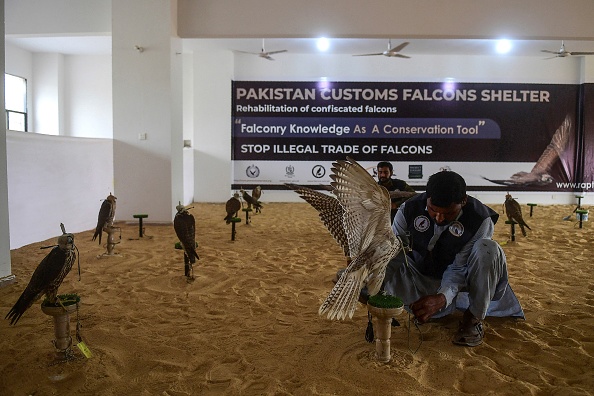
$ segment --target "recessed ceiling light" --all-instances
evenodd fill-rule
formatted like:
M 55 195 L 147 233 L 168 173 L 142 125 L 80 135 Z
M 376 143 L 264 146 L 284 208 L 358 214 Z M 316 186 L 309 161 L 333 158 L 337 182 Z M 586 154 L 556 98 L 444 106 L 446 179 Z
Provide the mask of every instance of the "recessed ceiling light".
M 503 54 L 508 53 L 511 49 L 512 45 L 510 40 L 505 39 L 501 39 L 497 41 L 496 47 L 496 51 L 501 54 Z
M 317 46 L 318 50 L 323 51 L 327 51 L 329 48 L 330 44 L 328 39 L 323 37 L 322 37 L 317 40 Z

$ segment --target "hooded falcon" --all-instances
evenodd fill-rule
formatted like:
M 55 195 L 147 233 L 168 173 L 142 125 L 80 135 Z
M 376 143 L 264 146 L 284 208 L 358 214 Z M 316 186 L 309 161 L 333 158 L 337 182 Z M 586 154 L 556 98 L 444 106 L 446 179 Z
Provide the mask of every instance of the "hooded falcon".
M 34 272 L 27 286 L 19 298 L 5 318 L 10 320 L 11 325 L 16 324 L 27 309 L 38 299 L 45 294 L 50 304 L 55 304 L 57 299 L 57 291 L 66 275 L 69 273 L 76 259 L 76 254 L 74 242 L 74 235 L 69 233 L 65 233 L 63 224 L 61 224 L 63 234 L 57 238 L 58 245 L 54 247 L 40 263 Z
M 387 264 L 402 248 L 402 243 L 392 231 L 390 211 L 391 205 L 388 189 L 376 183 L 372 176 L 354 160 L 347 156 L 347 160 L 340 160 L 334 163 L 331 172 L 333 192 L 343 210 L 342 219 L 342 226 L 348 241 L 348 252 L 352 260 L 338 280 L 319 309 L 319 315 L 327 314 L 328 319 L 339 319 L 352 318 L 357 305 L 361 289 L 366 285 L 371 296 L 378 293 L 384 278 Z
M 508 193 L 505 198 L 504 209 L 506 213 L 509 220 L 516 222 L 519 226 L 521 230 L 523 236 L 527 236 L 525 229 L 525 227 L 531 230 L 531 229 L 526 223 L 523 219 L 521 208 L 520 204 Z
M 226 211 L 227 215 L 224 219 L 226 222 L 226 224 L 229 224 L 234 217 L 236 217 L 237 212 L 241 209 L 241 203 L 239 199 L 239 193 L 234 193 L 233 197 L 230 198 L 226 203 Z
M 112 226 L 115 214 L 116 206 L 116 200 L 117 198 L 110 193 L 107 197 L 103 202 L 100 208 L 96 229 L 92 239 L 93 242 L 98 236 L 99 244 L 101 244 L 102 232 L 107 226 Z
M 185 276 L 191 277 L 193 269 L 192 266 L 199 258 L 196 252 L 195 229 L 195 220 L 192 214 L 189 213 L 187 208 L 180 203 L 176 206 L 177 212 L 174 218 L 174 229 L 176 234 L 179 239 L 184 252 Z

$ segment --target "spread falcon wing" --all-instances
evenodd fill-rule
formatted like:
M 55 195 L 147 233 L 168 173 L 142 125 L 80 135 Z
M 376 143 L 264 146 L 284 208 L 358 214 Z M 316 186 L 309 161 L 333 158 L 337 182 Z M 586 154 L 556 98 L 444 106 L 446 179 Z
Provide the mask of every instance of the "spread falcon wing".
M 103 201 L 99 211 L 97 225 L 92 240 L 93 241 L 98 238 L 99 244 L 101 244 L 102 232 L 105 227 L 113 224 L 115 214 L 116 204 L 116 200 L 117 198 L 110 193 L 107 198 Z
M 344 230 L 343 221 L 344 211 L 339 201 L 334 197 L 324 193 L 314 190 L 310 188 L 287 183 L 286 186 L 292 189 L 300 195 L 300 197 L 310 204 L 315 209 L 319 212 L 319 216 L 322 221 L 333 237 L 341 247 L 348 258 L 350 256 L 348 239 Z
M 199 257 L 196 252 L 195 229 L 195 220 L 193 215 L 188 212 L 187 208 L 180 203 L 176 208 L 177 212 L 174 218 L 174 229 L 186 256 L 189 260 L 189 263 L 194 264 Z
M 519 171 L 505 180 L 493 180 L 483 177 L 483 179 L 490 181 L 494 183 L 509 186 L 516 186 L 520 187 L 534 185 L 546 185 L 555 181 L 549 173 L 555 163 L 559 158 L 567 147 L 570 137 L 571 121 L 568 115 L 559 127 L 555 132 L 550 142 L 535 164 L 530 172 Z
M 518 224 L 521 230 L 523 236 L 527 236 L 525 228 L 531 229 L 524 220 L 523 217 L 521 207 L 519 203 L 509 194 L 507 194 L 504 204 L 505 211 L 507 216 L 510 221 L 512 220 Z
M 241 203 L 238 198 L 239 198 L 239 194 L 235 192 L 234 196 L 229 199 L 226 203 L 226 210 L 227 216 L 223 219 L 226 221 L 226 225 L 230 223 L 232 218 L 236 216 L 237 212 L 241 209 Z
M 360 291 L 366 283 L 370 296 L 378 293 L 385 275 L 385 270 L 389 260 L 397 254 L 403 246 L 400 241 L 393 233 L 390 222 L 391 218 L 390 213 L 391 204 L 388 191 L 382 186 L 378 185 L 370 174 L 354 160 L 348 157 L 346 161 L 341 160 L 334 163 L 331 173 L 333 191 L 344 210 L 343 221 L 344 230 L 349 242 L 349 249 L 352 260 L 327 297 L 318 310 L 320 315 L 327 313 L 328 319 L 340 319 L 351 318 L 357 306 Z
M 73 234 L 64 233 L 58 239 L 58 245 L 53 248 L 40 263 L 34 272 L 28 284 L 17 301 L 6 316 L 5 319 L 9 319 L 11 325 L 16 324 L 25 312 L 31 305 L 45 294 L 50 304 L 54 304 L 57 299 L 57 291 L 66 275 L 69 273 L 76 259 L 76 254 Z

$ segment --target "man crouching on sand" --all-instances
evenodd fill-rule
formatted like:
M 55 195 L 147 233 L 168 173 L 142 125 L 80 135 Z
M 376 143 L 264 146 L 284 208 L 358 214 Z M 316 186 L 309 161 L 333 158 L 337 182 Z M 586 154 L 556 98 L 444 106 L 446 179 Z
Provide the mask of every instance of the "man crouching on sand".
M 522 309 L 508 282 L 508 275 L 505 255 L 499 244 L 492 240 L 494 225 L 499 215 L 476 199 L 467 196 L 465 180 L 457 173 L 450 171 L 443 171 L 430 176 L 425 192 L 410 199 L 400 206 L 392 226 L 394 234 L 408 237 L 409 247 L 392 259 L 388 265 L 382 288 L 389 294 L 399 296 L 420 323 L 453 313 L 456 308 L 465 310 L 459 328 L 452 341 L 457 345 L 474 346 L 481 344 L 484 336 L 482 322 L 486 316 L 509 316 L 525 318 Z

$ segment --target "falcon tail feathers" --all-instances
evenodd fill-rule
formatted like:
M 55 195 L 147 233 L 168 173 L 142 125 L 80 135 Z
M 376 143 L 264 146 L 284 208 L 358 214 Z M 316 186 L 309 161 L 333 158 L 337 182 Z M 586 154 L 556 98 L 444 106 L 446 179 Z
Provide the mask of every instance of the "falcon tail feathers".
M 98 226 L 96 229 L 94 234 L 92 238 L 92 241 L 96 240 L 98 236 L 99 246 L 101 243 L 102 231 L 101 227 Z
M 22 316 L 40 296 L 36 296 L 32 299 L 24 298 L 28 295 L 25 290 L 11 309 L 4 318 L 10 320 L 10 325 L 15 325 L 19 320 Z
M 319 315 L 327 314 L 328 319 L 332 320 L 336 319 L 343 320 L 347 318 L 351 319 L 357 307 L 360 292 L 363 286 L 364 280 L 368 272 L 364 266 L 356 271 L 350 272 L 346 270 L 337 282 L 319 309 Z

